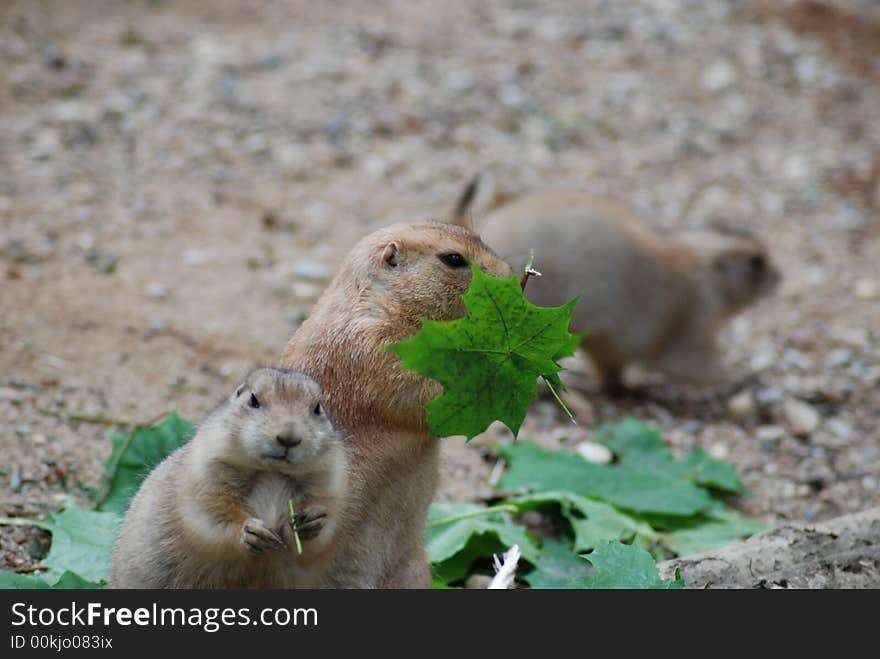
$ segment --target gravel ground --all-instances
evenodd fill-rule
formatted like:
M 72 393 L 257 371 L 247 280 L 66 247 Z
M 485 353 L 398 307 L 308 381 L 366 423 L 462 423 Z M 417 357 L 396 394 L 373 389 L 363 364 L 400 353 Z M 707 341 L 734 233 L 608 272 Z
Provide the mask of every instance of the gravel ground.
M 4 1 L 0 14 L 0 516 L 35 516 L 57 507 L 67 494 L 80 501 L 99 483 L 108 425 L 58 418 L 61 411 L 143 422 L 174 408 L 196 420 L 253 366 L 272 363 L 349 248 L 364 233 L 391 222 L 442 216 L 471 174 L 484 172 L 504 195 L 552 186 L 575 187 L 616 199 L 662 227 L 699 226 L 717 219 L 748 226 L 767 240 L 786 277 L 778 293 L 739 318 L 725 335 L 731 364 L 752 373 L 745 385 L 720 391 L 684 391 L 645 376 L 648 395 L 617 400 L 597 395 L 589 368 L 576 361 L 570 378 L 583 389 L 576 430 L 547 399 L 536 403 L 521 434 L 549 446 L 573 448 L 595 424 L 631 415 L 660 424 L 673 451 L 699 447 L 737 464 L 751 492 L 737 507 L 768 520 L 818 520 L 880 504 L 880 10 L 874 2 L 723 2 L 718 0 L 454 2 L 342 2 Z M 510 435 L 495 427 L 470 444 L 447 439 L 440 497 L 470 499 L 488 495 L 496 444 Z M 0 528 L 1 567 L 28 568 L 45 539 L 27 527 Z

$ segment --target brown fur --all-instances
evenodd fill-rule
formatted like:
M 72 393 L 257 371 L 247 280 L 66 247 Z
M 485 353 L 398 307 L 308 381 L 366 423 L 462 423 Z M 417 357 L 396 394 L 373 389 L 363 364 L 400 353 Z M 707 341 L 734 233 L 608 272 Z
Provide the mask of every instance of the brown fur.
M 323 382 L 328 408 L 346 432 L 345 443 L 349 466 L 349 491 L 343 512 L 334 566 L 329 570 L 326 585 L 341 587 L 428 587 L 430 578 L 421 538 L 427 509 L 433 497 L 438 474 L 438 443 L 427 430 L 423 405 L 439 393 L 439 385 L 415 373 L 401 370 L 398 357 L 382 348 L 417 333 L 422 319 L 447 320 L 461 317 L 465 311 L 461 297 L 470 284 L 471 267 L 451 268 L 437 257 L 454 251 L 496 277 L 509 277 L 513 272 L 473 233 L 463 228 L 434 222 L 394 225 L 369 234 L 351 250 L 333 281 L 315 305 L 309 318 L 290 340 L 280 360 L 283 366 L 300 370 Z
M 716 343 L 717 333 L 734 315 L 774 288 L 780 277 L 763 244 L 748 233 L 719 230 L 686 231 L 663 234 L 614 203 L 576 191 L 549 191 L 524 195 L 490 213 L 477 224 L 485 241 L 515 268 L 521 267 L 534 249 L 534 267 L 544 276 L 530 280 L 525 295 L 538 305 L 559 305 L 582 293 L 573 315 L 572 330 L 589 332 L 583 345 L 600 373 L 606 390 L 617 390 L 623 386 L 623 369 L 629 362 L 640 362 L 680 382 L 700 385 L 717 384 L 727 379 Z M 466 209 L 458 208 L 454 218 L 464 218 Z
M 278 588 L 321 586 L 324 569 L 331 563 L 338 517 L 337 509 L 345 491 L 345 457 L 340 435 L 319 405 L 323 404 L 321 387 L 305 374 L 275 369 L 260 369 L 249 376 L 236 392 L 205 419 L 194 438 L 163 461 L 142 484 L 127 513 L 113 552 L 110 585 L 115 588 Z M 303 543 L 303 555 L 296 553 L 287 500 L 293 499 L 299 532 Z M 256 398 L 257 408 L 250 403 L 252 393 Z

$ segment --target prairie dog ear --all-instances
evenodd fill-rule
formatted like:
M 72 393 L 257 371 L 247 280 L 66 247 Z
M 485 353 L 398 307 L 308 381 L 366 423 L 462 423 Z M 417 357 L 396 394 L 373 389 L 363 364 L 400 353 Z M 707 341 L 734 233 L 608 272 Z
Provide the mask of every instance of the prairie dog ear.
M 246 383 L 241 383 L 237 388 L 233 394 L 231 399 L 236 399 L 240 397 L 244 392 L 247 388 L 247 387 Z
M 468 183 L 462 191 L 456 203 L 454 210 L 447 223 L 470 229 L 473 229 L 472 214 L 472 206 L 479 190 L 481 176 L 477 173 Z
M 382 255 L 382 259 L 384 263 L 391 267 L 396 267 L 400 261 L 400 250 L 398 244 L 395 242 L 390 242 L 385 247 Z

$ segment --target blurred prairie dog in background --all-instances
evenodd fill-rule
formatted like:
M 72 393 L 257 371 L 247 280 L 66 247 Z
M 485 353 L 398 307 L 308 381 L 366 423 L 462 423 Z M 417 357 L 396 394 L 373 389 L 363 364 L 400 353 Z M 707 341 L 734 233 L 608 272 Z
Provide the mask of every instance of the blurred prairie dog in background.
M 557 306 L 581 294 L 572 319 L 571 330 L 588 332 L 582 345 L 599 372 L 604 390 L 614 392 L 624 389 L 623 370 L 628 363 L 638 362 L 676 382 L 694 385 L 717 385 L 729 380 L 717 344 L 718 331 L 736 315 L 775 288 L 781 276 L 763 243 L 749 232 L 715 228 L 662 233 L 615 203 L 577 191 L 553 190 L 526 194 L 501 204 L 476 223 L 481 238 L 517 271 L 521 271 L 533 249 L 535 267 L 543 276 L 530 279 L 525 291 L 526 297 L 541 306 Z M 476 196 L 478 182 L 475 178 L 464 190 L 449 221 L 466 226 L 470 224 L 470 206 Z

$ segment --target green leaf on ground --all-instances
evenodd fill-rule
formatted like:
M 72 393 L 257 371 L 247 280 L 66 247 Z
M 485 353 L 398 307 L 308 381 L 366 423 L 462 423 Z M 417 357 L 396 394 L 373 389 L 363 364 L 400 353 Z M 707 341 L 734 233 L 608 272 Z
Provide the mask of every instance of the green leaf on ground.
M 10 571 L 0 570 L 0 589 L 102 589 L 102 585 L 90 582 L 69 570 L 65 570 L 55 583 L 51 584 L 43 577 L 38 574 L 18 574 Z M 51 576 L 56 572 L 46 576 Z
M 54 583 L 68 571 L 73 572 L 85 581 L 100 585 L 106 582 L 109 576 L 110 564 L 110 556 L 117 528 L 122 519 L 118 514 L 111 512 L 102 512 L 83 509 L 70 502 L 62 512 L 50 514 L 47 520 L 34 523 L 52 533 L 52 541 L 49 553 L 42 564 L 50 570 L 45 574 L 47 582 Z M 72 577 L 67 577 L 68 582 L 72 582 Z
M 680 556 L 684 556 L 712 550 L 728 545 L 770 528 L 770 525 L 762 521 L 745 517 L 729 511 L 714 511 L 706 515 L 702 515 L 689 520 L 681 520 L 676 529 L 661 535 L 660 542 L 665 546 Z
M 402 368 L 416 371 L 439 382 L 444 391 L 426 405 L 428 427 L 435 437 L 463 435 L 469 439 L 481 433 L 495 420 L 503 422 L 516 436 L 530 404 L 537 395 L 536 379 L 543 375 L 557 385 L 560 367 L 556 360 L 572 355 L 578 341 L 567 331 L 577 299 L 561 307 L 547 308 L 535 306 L 524 298 L 516 276 L 503 281 L 485 274 L 474 263 L 472 283 L 463 298 L 468 314 L 460 320 L 441 322 L 424 319 L 421 330 L 415 336 L 387 348 L 401 358 Z
M 113 447 L 110 457 L 104 464 L 106 472 L 105 479 L 106 496 L 98 505 L 99 510 L 116 512 L 122 514 L 126 511 L 131 499 L 150 471 L 172 452 L 190 439 L 194 431 L 192 424 L 178 416 L 176 412 L 172 412 L 164 422 L 155 426 L 144 428 L 138 428 L 128 435 L 116 434 L 110 437 Z
M 35 574 L 21 574 L 6 570 L 0 570 L 0 589 L 49 589 L 50 585 L 46 580 Z
M 716 460 L 700 450 L 693 451 L 681 460 L 676 460 L 664 444 L 661 432 L 655 428 L 631 418 L 612 424 L 603 424 L 593 433 L 593 439 L 606 445 L 618 457 L 618 465 L 640 471 L 691 481 L 704 486 L 736 493 L 742 492 L 742 483 L 735 473 L 733 465 Z
M 540 556 L 534 564 L 536 569 L 521 577 L 531 588 L 540 589 L 553 589 L 580 588 L 578 580 L 596 572 L 589 562 L 575 552 L 572 547 L 547 538 L 543 542 Z
M 99 589 L 103 588 L 103 584 L 94 583 L 88 581 L 76 573 L 66 570 L 57 582 L 50 587 L 53 589 Z
M 531 442 L 519 442 L 502 446 L 500 450 L 509 463 L 508 472 L 500 479 L 499 488 L 525 488 L 532 491 L 551 490 L 567 490 L 580 495 L 602 499 L 621 508 L 638 512 L 688 516 L 718 507 L 719 503 L 711 497 L 707 491 L 686 478 L 668 473 L 637 469 L 623 465 L 599 465 L 588 462 L 578 455 L 560 451 L 548 451 Z
M 648 541 L 656 541 L 659 536 L 647 523 L 640 521 L 605 502 L 586 498 L 567 491 L 548 491 L 520 497 L 507 502 L 516 506 L 522 512 L 551 505 L 558 504 L 561 514 L 569 523 L 574 533 L 574 552 L 582 552 L 590 550 L 602 541 L 617 540 L 633 540 L 637 535 Z
M 478 504 L 458 502 L 432 504 L 423 536 L 429 558 L 433 566 L 435 580 L 448 584 L 467 576 L 472 565 L 477 559 L 490 557 L 494 553 L 501 553 L 514 544 L 519 544 L 524 560 L 535 561 L 539 551 L 524 527 L 514 524 L 507 512 L 494 512 Z
M 617 542 L 602 543 L 591 553 L 584 557 L 595 567 L 596 573 L 576 580 L 573 587 L 586 588 L 621 589 L 679 589 L 684 587 L 684 582 L 677 573 L 675 580 L 664 580 L 660 578 L 658 568 L 652 556 L 642 548 Z

